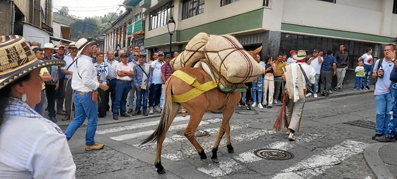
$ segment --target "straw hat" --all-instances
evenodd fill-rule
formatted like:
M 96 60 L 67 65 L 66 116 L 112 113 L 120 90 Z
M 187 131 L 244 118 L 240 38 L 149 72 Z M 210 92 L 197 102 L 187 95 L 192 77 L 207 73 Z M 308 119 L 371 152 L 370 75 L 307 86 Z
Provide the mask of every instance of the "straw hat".
M 69 44 L 68 48 L 76 47 L 77 48 L 75 43 L 73 42 Z
M 65 62 L 62 60 L 45 60 L 47 61 L 38 60 L 28 44 L 25 39 L 21 36 L 15 35 L 15 36 L 11 35 L 9 36 L 0 36 L 0 90 L 12 82 L 20 78 L 34 70 L 39 69 L 43 67 L 56 65 L 61 66 L 65 66 Z
M 307 55 L 305 50 L 299 50 L 297 53 L 292 56 L 294 59 L 299 61 L 300 60 L 305 59 Z
M 78 50 L 77 56 L 79 56 L 83 50 L 87 45 L 91 44 L 91 42 L 90 42 L 86 39 L 84 38 L 82 38 L 78 40 L 75 45 L 79 51 Z

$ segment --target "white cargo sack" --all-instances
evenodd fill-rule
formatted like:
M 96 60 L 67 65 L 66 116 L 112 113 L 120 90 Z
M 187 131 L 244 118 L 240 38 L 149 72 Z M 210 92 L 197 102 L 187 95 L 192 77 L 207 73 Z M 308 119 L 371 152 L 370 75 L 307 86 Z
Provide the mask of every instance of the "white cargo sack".
M 174 70 L 178 70 L 185 66 L 190 67 L 192 67 L 196 62 L 205 57 L 204 52 L 204 47 L 208 41 L 209 35 L 205 33 L 199 33 L 189 41 L 190 42 L 186 45 L 185 50 L 170 62 L 170 66 L 173 67 Z

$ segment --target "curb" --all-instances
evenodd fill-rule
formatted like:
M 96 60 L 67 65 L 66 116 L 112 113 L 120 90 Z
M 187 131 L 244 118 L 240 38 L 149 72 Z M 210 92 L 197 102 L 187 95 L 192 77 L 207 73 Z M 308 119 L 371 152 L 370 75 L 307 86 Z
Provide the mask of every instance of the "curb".
M 394 177 L 391 173 L 378 154 L 380 148 L 381 148 L 387 144 L 381 143 L 376 143 L 367 147 L 364 151 L 364 157 L 365 159 L 367 164 L 374 174 L 378 179 L 387 179 L 394 178 Z
M 348 93 L 340 94 L 335 94 L 335 93 L 331 95 L 332 96 L 326 97 L 314 98 L 310 98 L 312 99 L 306 101 L 306 102 L 319 101 L 319 100 L 332 99 L 344 97 L 349 96 L 361 95 L 362 94 L 372 93 L 375 91 L 373 90 L 369 90 L 365 91 L 360 91 Z M 336 93 L 340 93 L 341 92 L 336 92 Z

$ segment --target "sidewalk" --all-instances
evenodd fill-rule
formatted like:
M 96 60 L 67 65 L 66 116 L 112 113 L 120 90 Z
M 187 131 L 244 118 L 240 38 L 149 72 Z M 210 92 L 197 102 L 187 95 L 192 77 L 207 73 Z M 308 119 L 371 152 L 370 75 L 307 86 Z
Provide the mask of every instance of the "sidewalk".
M 379 142 L 373 144 L 365 149 L 364 154 L 365 159 L 369 167 L 378 179 L 382 179 L 397 178 L 397 155 L 395 154 L 397 150 L 397 144 L 395 143 L 379 143 Z

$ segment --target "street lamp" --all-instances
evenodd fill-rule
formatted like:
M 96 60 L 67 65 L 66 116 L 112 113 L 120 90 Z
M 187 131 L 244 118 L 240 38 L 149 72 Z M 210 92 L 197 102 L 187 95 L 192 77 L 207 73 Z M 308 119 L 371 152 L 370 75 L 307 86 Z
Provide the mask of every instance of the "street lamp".
M 167 26 L 168 32 L 170 36 L 170 53 L 173 51 L 171 51 L 172 49 L 172 35 L 174 34 L 176 26 L 176 24 L 172 16 L 171 16 L 167 23 Z

